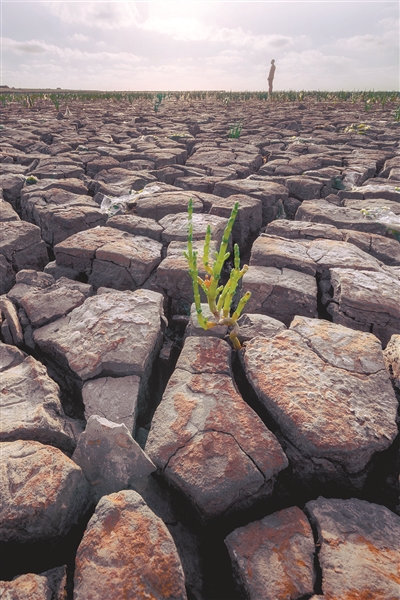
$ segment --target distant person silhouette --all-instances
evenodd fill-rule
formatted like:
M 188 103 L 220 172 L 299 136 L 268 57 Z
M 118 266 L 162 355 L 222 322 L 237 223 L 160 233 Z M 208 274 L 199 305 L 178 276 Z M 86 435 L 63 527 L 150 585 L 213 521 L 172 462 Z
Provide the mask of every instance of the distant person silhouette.
M 268 82 L 269 90 L 268 89 L 269 94 L 271 94 L 273 90 L 273 81 L 276 68 L 275 63 L 275 59 L 271 60 L 271 65 L 268 78 Z

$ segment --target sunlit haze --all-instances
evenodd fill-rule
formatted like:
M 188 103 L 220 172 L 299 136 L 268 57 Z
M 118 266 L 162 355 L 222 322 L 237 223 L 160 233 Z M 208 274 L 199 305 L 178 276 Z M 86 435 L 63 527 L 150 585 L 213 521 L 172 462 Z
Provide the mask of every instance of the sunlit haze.
M 214 90 L 251 91 L 267 89 L 267 80 L 271 59 L 276 59 L 274 90 L 399 90 L 399 3 L 374 1 L 342 2 L 305 2 L 301 1 L 255 2 L 248 1 L 230 2 L 169 2 L 28 2 L 16 0 L 2 0 L 1 84 L 9 87 L 114 90 Z

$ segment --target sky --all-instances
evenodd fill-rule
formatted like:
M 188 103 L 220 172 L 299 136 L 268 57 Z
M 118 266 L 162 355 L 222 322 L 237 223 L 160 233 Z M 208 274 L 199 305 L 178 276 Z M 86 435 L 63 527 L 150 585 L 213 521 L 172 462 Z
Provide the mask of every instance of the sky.
M 1 26 L 0 83 L 9 87 L 144 91 L 201 90 L 254 91 L 266 90 L 271 59 L 277 61 L 273 90 L 388 90 L 399 90 L 399 1 L 284 0 L 274 1 L 166 1 L 158 2 L 90 1 L 46 1 L 0 0 Z

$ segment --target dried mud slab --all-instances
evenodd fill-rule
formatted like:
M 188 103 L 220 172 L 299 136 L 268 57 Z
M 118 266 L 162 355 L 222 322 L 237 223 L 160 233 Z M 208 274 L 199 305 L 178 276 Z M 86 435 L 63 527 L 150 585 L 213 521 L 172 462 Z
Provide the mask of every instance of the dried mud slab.
M 322 481 L 358 488 L 362 487 L 370 461 L 374 454 L 388 448 L 397 435 L 396 417 L 397 401 L 384 362 L 380 344 L 375 336 L 354 331 L 325 321 L 296 317 L 287 331 L 279 333 L 273 338 L 256 337 L 247 344 L 242 359 L 247 376 L 260 400 L 275 420 L 281 433 L 285 451 L 288 455 L 297 474 L 305 482 L 320 477 Z
M 287 459 L 275 437 L 243 400 L 236 390 L 232 378 L 230 364 L 230 348 L 226 342 L 217 338 L 201 337 L 188 337 L 174 373 L 169 381 L 161 402 L 155 413 L 145 449 L 148 455 L 168 480 L 181 490 L 192 502 L 202 518 L 206 520 L 251 504 L 257 499 L 271 494 L 276 475 L 287 466 Z
M 309 317 L 317 317 L 317 284 L 314 276 L 294 269 L 257 266 L 250 266 L 243 278 L 243 286 L 246 291 L 250 291 L 252 295 L 244 310 L 247 313 L 256 313 L 263 314 L 283 322 L 288 327 L 295 315 L 301 315 Z
M 74 524 L 78 523 L 91 505 L 90 488 L 80 468 L 59 449 L 33 441 L 4 442 L 0 444 L 2 454 L 0 495 L 1 499 L 0 522 L 0 533 L 2 541 L 17 543 L 28 543 L 46 540 L 56 540 L 66 535 Z
M 181 556 L 189 597 L 300 597 L 348 599 L 361 595 L 393 596 L 397 520 L 381 503 L 398 512 L 397 404 L 392 385 L 398 385 L 400 244 L 382 223 L 362 217 L 361 209 L 388 206 L 395 215 L 400 215 L 399 124 L 393 120 L 394 101 L 364 113 L 364 104 L 317 102 L 308 97 L 301 102 L 250 100 L 226 103 L 210 95 L 189 100 L 172 95 L 163 99 L 156 112 L 150 99 L 71 101 L 56 112 L 49 101 L 38 100 L 28 109 L 15 102 L 3 106 L 0 159 L 0 322 L 0 363 L 7 441 L 7 469 L 2 480 L 6 539 L 20 545 L 52 539 L 66 544 L 71 525 L 82 527 L 93 492 L 79 468 L 52 444 L 70 454 L 81 431 L 81 420 L 64 417 L 54 378 L 59 382 L 64 411 L 89 420 L 80 442 L 86 475 L 103 494 L 138 485 L 149 508 L 130 490 L 103 497 L 78 552 L 75 593 L 82 597 L 151 594 L 158 598 L 186 598 L 184 578 L 174 544 L 150 509 L 167 524 Z M 194 237 L 201 277 L 203 242 L 208 224 L 212 229 L 211 256 L 216 252 L 234 202 L 240 202 L 231 240 L 240 246 L 242 261 L 250 264 L 239 291 L 253 292 L 241 318 L 242 368 L 236 358 L 231 369 L 226 326 L 205 331 L 198 326 L 186 258 L 188 201 L 194 202 Z M 34 571 L 0 586 L 5 593 L 58 597 L 52 576 Z M 356 495 L 379 504 L 354 500 L 313 499 L 305 511 L 320 539 L 315 546 L 305 514 L 297 508 L 322 493 L 327 496 Z M 105 211 L 106 196 L 116 205 L 124 195 L 129 212 L 112 216 Z M 131 455 L 142 457 L 145 475 L 138 480 Z M 25 572 L 19 552 L 10 577 Z M 234 122 L 244 124 L 238 139 L 228 137 Z M 153 470 L 137 443 L 148 450 L 158 470 Z M 361 118 L 368 126 L 361 136 L 356 127 Z M 230 568 L 224 537 L 233 561 Z M 234 593 L 233 578 L 242 585 Z
M 333 322 L 355 329 L 373 332 L 381 341 L 385 348 L 392 335 L 400 333 L 400 306 L 398 300 L 400 296 L 400 281 L 396 278 L 384 273 L 342 268 L 334 268 L 330 270 L 333 295 L 332 299 L 327 308 L 328 312 L 332 315 Z
M 54 568 L 40 574 L 30 573 L 18 576 L 11 581 L 0 581 L 0 591 L 1 597 L 5 600 L 12 598 L 12 600 L 24 600 L 28 598 L 31 600 L 64 600 L 67 593 L 67 585 L 66 566 Z
M 33 269 L 41 271 L 48 262 L 48 256 L 45 244 L 41 237 L 40 230 L 38 226 L 22 221 L 10 221 L 2 223 L 2 234 L 0 244 L 0 256 L 2 263 L 0 264 L 1 274 L 0 293 L 7 293 L 11 288 L 15 281 L 15 273 L 23 269 Z
M 97 415 L 93 415 L 88 419 L 86 428 L 80 437 L 76 448 L 71 459 L 81 467 L 83 473 L 91 485 L 93 496 L 97 502 L 105 495 L 127 489 L 134 489 L 140 492 L 145 489 L 148 477 L 156 468 L 133 438 L 125 425 L 112 422 Z
M 142 395 L 146 388 L 153 362 L 161 345 L 162 331 L 164 324 L 162 310 L 162 295 L 148 290 L 138 290 L 134 292 L 123 292 L 111 291 L 89 298 L 80 306 L 64 317 L 35 330 L 33 336 L 35 342 L 47 358 L 59 364 L 66 374 L 77 378 L 82 383 L 98 376 L 124 376 L 135 375 L 140 377 L 140 390 Z
M 400 580 L 398 568 L 400 557 L 400 518 L 385 507 L 354 498 L 347 500 L 321 498 L 307 503 L 305 509 L 317 531 L 320 548 L 318 557 L 322 572 L 322 589 L 326 600 L 335 600 L 339 598 L 345 600 L 356 597 L 369 597 L 395 599 L 398 595 Z
M 260 520 L 248 524 L 235 530 L 225 538 L 225 543 L 228 549 L 235 575 L 239 584 L 244 591 L 244 596 L 250 600 L 275 600 L 279 598 L 298 598 L 313 593 L 316 577 L 314 569 L 314 557 L 315 549 L 312 531 L 309 523 L 303 512 L 298 507 L 293 507 L 275 513 Z
M 68 238 L 55 246 L 56 265 L 74 271 L 76 277 L 83 273 L 88 277 L 88 282 L 96 287 L 109 287 L 121 290 L 134 290 L 143 284 L 157 266 L 161 260 L 162 245 L 153 239 L 134 235 L 109 227 L 96 227 L 95 229 L 83 231 Z
M 48 376 L 46 367 L 32 357 L 19 352 L 14 346 L 10 346 L 0 343 L 0 349 L 1 363 L 5 365 L 1 373 L 1 388 L 0 406 L 1 410 L 0 431 L 0 442 L 23 440 L 32 440 L 58 447 L 66 452 L 74 450 L 76 442 L 70 420 L 65 415 L 61 406 L 59 388 L 57 384 Z
M 94 514 L 89 523 L 77 552 L 74 582 L 74 599 L 83 600 L 95 596 L 99 598 L 106 597 L 112 600 L 118 600 L 122 597 L 143 598 L 150 597 L 156 600 L 187 600 L 182 566 L 174 542 L 163 521 L 150 510 L 140 495 L 132 490 L 126 490 L 103 497 L 98 504 Z

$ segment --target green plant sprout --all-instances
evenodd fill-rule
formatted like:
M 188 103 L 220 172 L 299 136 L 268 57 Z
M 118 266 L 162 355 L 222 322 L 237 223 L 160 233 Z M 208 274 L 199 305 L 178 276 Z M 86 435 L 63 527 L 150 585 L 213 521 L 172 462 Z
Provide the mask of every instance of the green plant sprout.
M 372 219 L 386 226 L 388 232 L 398 241 L 400 241 L 400 217 L 394 213 L 386 206 L 381 207 L 365 208 L 360 211 L 365 219 Z
M 362 123 L 358 124 L 352 123 L 352 124 L 344 129 L 344 133 L 357 133 L 363 135 L 368 131 L 371 127 Z
M 157 93 L 154 99 L 154 111 L 157 112 L 162 102 L 162 101 L 165 97 L 166 96 L 165 93 L 160 92 L 158 93 Z
M 194 299 L 198 321 L 201 327 L 206 330 L 219 325 L 225 325 L 232 328 L 229 337 L 235 349 L 240 349 L 241 345 L 237 336 L 238 332 L 237 320 L 251 296 L 251 292 L 246 292 L 239 302 L 235 311 L 230 315 L 233 298 L 240 280 L 248 269 L 248 265 L 244 265 L 240 270 L 240 256 L 238 244 L 234 244 L 234 267 L 231 271 L 228 282 L 224 285 L 219 285 L 223 265 L 230 255 L 227 249 L 234 222 L 239 209 L 239 203 L 235 203 L 223 234 L 219 252 L 215 253 L 215 259 L 212 264 L 209 255 L 209 251 L 211 239 L 211 229 L 210 224 L 207 228 L 204 244 L 203 257 L 203 263 L 206 274 L 204 281 L 198 274 L 197 259 L 197 252 L 193 248 L 193 203 L 191 198 L 188 205 L 188 251 L 183 253 L 188 262 L 193 288 Z M 216 320 L 210 321 L 203 315 L 199 287 L 203 290 L 206 296 L 210 310 Z
M 54 105 L 57 111 L 59 110 L 60 106 L 60 100 L 59 102 L 60 95 L 58 94 L 50 94 L 49 98 Z
M 372 91 L 334 92 L 310 90 L 297 92 L 292 90 L 286 91 L 274 91 L 272 97 L 267 91 L 243 92 L 198 90 L 189 92 L 176 91 L 162 92 L 152 92 L 148 91 L 136 92 L 126 91 L 122 92 L 76 91 L 64 91 L 59 89 L 55 92 L 29 91 L 30 102 L 41 108 L 52 103 L 58 111 L 62 103 L 71 106 L 75 103 L 85 103 L 103 101 L 110 103 L 124 103 L 142 110 L 143 102 L 154 107 L 155 112 L 158 112 L 163 100 L 167 98 L 176 102 L 187 102 L 191 104 L 200 101 L 216 101 L 229 105 L 236 102 L 272 101 L 276 104 L 283 103 L 305 102 L 348 103 L 359 106 L 360 111 L 367 106 L 366 110 L 375 109 L 379 106 L 384 110 L 397 111 L 394 115 L 396 121 L 400 120 L 397 116 L 400 97 L 400 92 L 396 91 L 378 92 Z M 16 91 L 3 86 L 1 90 L 0 101 L 0 106 L 7 106 L 17 103 L 26 107 L 30 106 L 26 91 Z M 171 106 L 166 106 L 166 111 Z M 82 110 L 87 110 L 84 106 Z
M 345 185 L 344 185 L 340 176 L 337 176 L 333 178 L 332 184 L 332 188 L 334 189 L 341 190 L 345 189 Z
M 38 179 L 34 176 L 33 175 L 26 177 L 25 180 L 26 185 L 33 185 L 38 183 Z
M 228 134 L 228 138 L 237 139 L 240 137 L 241 132 L 243 128 L 243 124 L 242 122 L 238 122 L 232 126 Z

